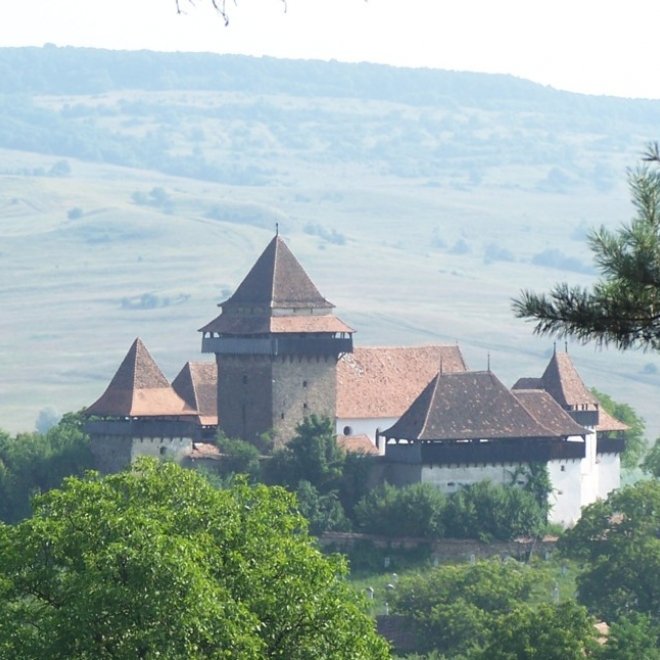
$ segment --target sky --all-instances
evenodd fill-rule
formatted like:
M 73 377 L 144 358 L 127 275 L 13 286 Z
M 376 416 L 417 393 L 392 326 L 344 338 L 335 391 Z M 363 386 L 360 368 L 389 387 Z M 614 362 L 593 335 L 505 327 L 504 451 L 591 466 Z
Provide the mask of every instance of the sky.
M 211 8 L 211 0 L 179 0 L 183 14 L 177 14 L 176 0 L 14 0 L 5 7 L 0 24 L 0 46 L 40 46 L 45 43 L 127 50 L 198 51 L 354 62 L 365 61 L 402 66 L 510 74 L 556 88 L 583 93 L 660 99 L 660 79 L 657 62 L 657 27 L 660 5 L 656 0 L 454 0 L 286 0 L 227 0 L 228 27 Z

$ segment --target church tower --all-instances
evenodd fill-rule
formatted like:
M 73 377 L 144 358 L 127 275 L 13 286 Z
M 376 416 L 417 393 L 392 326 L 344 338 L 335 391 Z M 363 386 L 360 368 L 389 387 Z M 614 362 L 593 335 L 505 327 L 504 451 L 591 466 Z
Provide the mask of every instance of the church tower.
M 352 329 L 332 314 L 334 306 L 323 297 L 279 235 L 275 235 L 269 244 L 231 297 L 219 305 L 223 313 L 199 330 L 203 333 L 202 352 L 215 354 L 218 370 L 218 406 L 219 428 L 228 436 L 251 441 L 272 430 L 276 446 L 281 446 L 294 436 L 296 426 L 308 415 L 327 416 L 334 421 L 336 413 L 336 364 L 341 355 L 352 351 Z

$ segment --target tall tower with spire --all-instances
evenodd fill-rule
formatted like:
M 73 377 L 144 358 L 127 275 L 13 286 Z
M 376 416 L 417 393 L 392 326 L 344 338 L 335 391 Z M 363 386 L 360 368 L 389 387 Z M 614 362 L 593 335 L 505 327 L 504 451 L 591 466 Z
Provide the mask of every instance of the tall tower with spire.
M 215 354 L 218 370 L 218 407 L 219 427 L 226 435 L 252 441 L 267 432 L 273 432 L 276 446 L 280 446 L 293 437 L 297 425 L 308 415 L 327 416 L 334 420 L 336 412 L 336 364 L 341 355 L 353 350 L 352 336 L 353 330 L 332 313 L 334 306 L 323 297 L 280 236 L 276 234 L 231 297 L 220 305 L 222 313 L 202 328 L 202 352 Z

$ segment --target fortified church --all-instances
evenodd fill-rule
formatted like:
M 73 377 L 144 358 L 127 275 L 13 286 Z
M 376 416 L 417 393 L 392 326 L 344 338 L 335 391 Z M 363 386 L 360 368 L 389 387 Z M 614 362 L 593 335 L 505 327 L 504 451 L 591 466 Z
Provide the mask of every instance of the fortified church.
M 222 313 L 201 328 L 203 353 L 214 355 L 214 362 L 188 362 L 170 384 L 140 339 L 136 339 L 104 393 L 86 411 L 91 418 L 87 426 L 98 468 L 105 472 L 119 471 L 139 455 L 165 456 L 184 462 L 222 460 L 211 441 L 218 429 L 228 436 L 254 442 L 267 433 L 279 448 L 293 437 L 297 425 L 308 415 L 335 418 L 339 443 L 347 450 L 373 454 L 381 478 L 397 485 L 430 482 L 447 493 L 484 479 L 507 484 L 532 461 L 548 465 L 552 486 L 550 519 L 568 525 L 579 519 L 580 509 L 618 487 L 625 426 L 603 411 L 578 374 L 567 352 L 555 352 L 540 378 L 521 378 L 510 391 L 491 371 L 469 371 L 458 346 L 382 347 L 356 347 L 353 341 L 354 330 L 334 314 L 334 305 L 323 297 L 280 236 L 276 234 L 230 298 L 220 304 Z

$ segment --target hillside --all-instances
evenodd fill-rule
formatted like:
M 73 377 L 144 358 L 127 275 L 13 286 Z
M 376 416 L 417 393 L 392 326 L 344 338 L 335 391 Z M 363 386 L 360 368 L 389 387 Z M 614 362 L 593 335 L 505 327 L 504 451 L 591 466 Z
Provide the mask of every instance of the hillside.
M 523 287 L 546 289 L 557 280 L 588 284 L 594 274 L 584 236 L 589 225 L 616 225 L 632 215 L 624 176 L 658 126 L 660 103 L 583 96 L 561 92 L 510 77 L 360 65 L 205 55 L 118 52 L 48 47 L 41 49 L 0 49 L 0 242 L 3 285 L 0 289 L 0 426 L 12 430 L 30 429 L 40 409 L 50 405 L 62 412 L 90 403 L 104 388 L 132 340 L 139 334 L 170 378 L 187 360 L 200 359 L 197 329 L 217 313 L 215 305 L 232 291 L 272 235 L 276 221 L 297 256 L 342 318 L 358 330 L 356 341 L 363 344 L 459 342 L 472 369 L 491 367 L 506 382 L 542 372 L 553 343 L 533 337 L 528 326 L 512 317 L 509 300 Z M 635 406 L 649 422 L 651 435 L 659 434 L 657 356 L 569 347 L 586 382 Z

